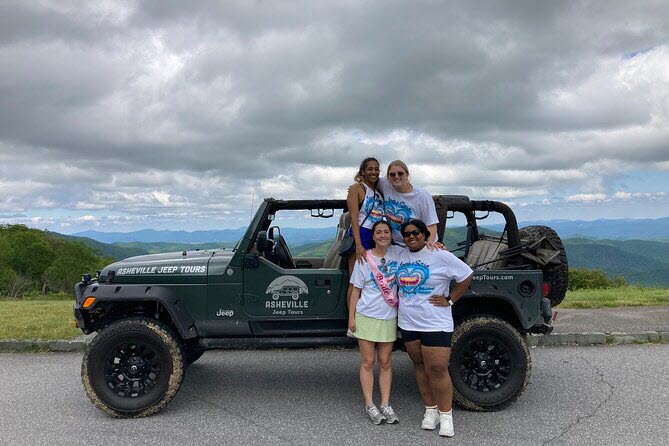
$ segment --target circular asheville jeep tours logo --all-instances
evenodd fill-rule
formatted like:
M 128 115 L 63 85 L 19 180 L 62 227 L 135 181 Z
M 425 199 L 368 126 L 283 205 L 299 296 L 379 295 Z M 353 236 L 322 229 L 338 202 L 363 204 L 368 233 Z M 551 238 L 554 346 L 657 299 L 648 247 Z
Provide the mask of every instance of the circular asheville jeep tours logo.
M 300 278 L 293 276 L 282 276 L 272 281 L 268 286 L 266 290 L 266 294 L 271 294 L 272 300 L 277 300 L 281 297 L 290 297 L 294 300 L 298 300 L 301 294 L 310 294 L 307 286 Z

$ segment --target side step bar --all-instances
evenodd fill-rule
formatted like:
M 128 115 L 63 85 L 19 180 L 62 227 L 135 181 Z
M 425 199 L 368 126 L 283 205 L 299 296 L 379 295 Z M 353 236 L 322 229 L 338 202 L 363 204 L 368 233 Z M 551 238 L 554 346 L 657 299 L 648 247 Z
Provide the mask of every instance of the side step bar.
M 198 341 L 199 346 L 206 349 L 260 349 L 283 348 L 310 348 L 326 346 L 357 346 L 357 340 L 353 338 L 338 336 L 336 337 L 267 337 L 245 338 L 203 338 Z

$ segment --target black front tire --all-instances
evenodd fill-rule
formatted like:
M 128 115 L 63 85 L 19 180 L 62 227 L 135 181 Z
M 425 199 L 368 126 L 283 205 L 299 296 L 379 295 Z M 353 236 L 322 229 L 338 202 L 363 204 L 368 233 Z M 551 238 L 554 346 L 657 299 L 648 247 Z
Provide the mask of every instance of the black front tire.
M 86 394 L 94 405 L 111 416 L 119 418 L 133 418 L 144 417 L 157 412 L 170 402 L 180 388 L 184 376 L 185 358 L 182 344 L 167 326 L 158 321 L 142 318 L 132 318 L 115 322 L 104 328 L 93 340 L 82 361 L 82 381 Z
M 531 373 L 531 359 L 529 350 L 524 339 L 510 324 L 496 317 L 476 317 L 465 321 L 457 326 L 453 335 L 449 371 L 453 385 L 454 400 L 466 409 L 477 411 L 496 411 L 508 406 L 520 396 L 528 383 Z

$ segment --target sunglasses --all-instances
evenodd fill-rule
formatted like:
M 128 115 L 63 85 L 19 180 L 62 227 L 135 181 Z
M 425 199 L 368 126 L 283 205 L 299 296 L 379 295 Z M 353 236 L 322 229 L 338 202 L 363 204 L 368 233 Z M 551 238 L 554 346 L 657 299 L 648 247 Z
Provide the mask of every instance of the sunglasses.
M 401 178 L 405 176 L 405 172 L 401 171 L 397 171 L 399 172 L 391 172 L 387 175 L 394 178 L 395 177 Z
M 407 238 L 411 236 L 415 236 L 416 237 L 423 233 L 418 229 L 414 229 L 416 230 L 402 232 L 401 234 L 403 238 Z

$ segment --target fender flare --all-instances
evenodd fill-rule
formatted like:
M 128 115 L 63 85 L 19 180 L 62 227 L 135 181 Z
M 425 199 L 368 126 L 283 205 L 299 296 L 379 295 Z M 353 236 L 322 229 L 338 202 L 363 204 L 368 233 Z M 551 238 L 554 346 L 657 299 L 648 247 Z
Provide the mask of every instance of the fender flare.
M 528 330 L 532 327 L 532 323 L 526 320 L 529 315 L 526 309 L 522 308 L 515 300 L 502 294 L 489 293 L 479 294 L 474 298 L 470 293 L 466 293 L 452 309 L 454 319 L 461 320 L 466 319 L 471 316 L 485 314 L 498 316 L 512 325 L 523 329 Z
M 158 302 L 164 307 L 183 339 L 191 339 L 198 336 L 195 321 L 182 302 L 180 297 L 171 288 L 161 286 L 133 284 L 90 284 L 81 294 L 82 300 L 88 297 L 92 297 L 96 299 L 93 305 L 87 310 L 80 309 L 79 300 L 75 305 L 75 311 L 87 312 L 105 303 L 136 302 Z

